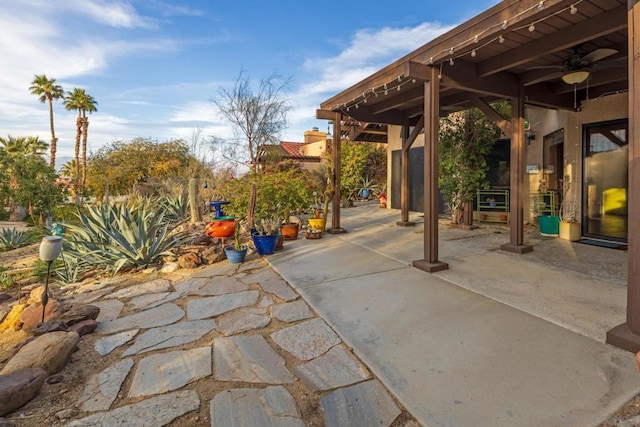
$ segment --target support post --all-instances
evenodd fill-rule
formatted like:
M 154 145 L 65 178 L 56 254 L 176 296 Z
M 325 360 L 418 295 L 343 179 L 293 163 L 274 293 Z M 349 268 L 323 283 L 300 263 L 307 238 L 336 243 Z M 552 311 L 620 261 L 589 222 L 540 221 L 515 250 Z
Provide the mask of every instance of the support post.
M 401 187 L 401 220 L 396 222 L 396 225 L 405 227 L 408 226 L 415 226 L 414 222 L 409 221 L 409 155 L 410 145 L 408 144 L 409 136 L 409 119 L 405 118 L 402 130 L 402 161 L 401 168 L 402 166 Z
M 628 100 L 629 104 L 628 129 L 629 151 L 628 178 L 628 218 L 637 218 L 640 213 L 640 197 L 638 193 L 640 189 L 640 47 L 640 0 L 629 0 L 628 23 L 628 38 L 629 78 L 628 83 L 629 89 Z M 640 350 L 640 225 L 637 221 L 628 221 L 628 262 L 627 285 L 627 315 L 626 322 L 613 328 L 607 332 L 606 338 L 607 343 L 635 353 Z
M 417 268 L 431 273 L 447 269 L 449 265 L 438 260 L 438 165 L 439 110 L 439 83 L 436 67 L 431 67 L 430 79 L 424 83 L 424 188 L 425 192 L 424 205 L 424 259 L 413 261 L 412 265 Z
M 512 100 L 512 119 L 510 139 L 511 139 L 510 158 L 510 242 L 502 245 L 501 249 L 505 251 L 521 254 L 527 253 L 533 251 L 532 245 L 525 245 L 523 241 L 524 231 L 524 210 L 525 194 L 524 190 L 525 164 L 524 107 L 524 87 L 520 87 L 517 100 Z
M 347 232 L 340 225 L 340 204 L 341 196 L 340 192 L 341 178 L 341 113 L 336 113 L 333 122 L 334 131 L 333 142 L 333 164 L 334 194 L 332 204 L 332 227 L 326 231 L 331 234 L 339 234 Z

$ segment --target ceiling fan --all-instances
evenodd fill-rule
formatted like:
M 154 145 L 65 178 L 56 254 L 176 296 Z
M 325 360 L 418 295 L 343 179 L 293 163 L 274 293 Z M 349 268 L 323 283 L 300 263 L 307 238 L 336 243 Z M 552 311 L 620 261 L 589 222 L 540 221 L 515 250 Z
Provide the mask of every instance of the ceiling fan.
M 605 68 L 616 65 L 612 62 L 608 63 L 598 62 L 618 53 L 617 49 L 605 48 L 600 48 L 588 53 L 580 53 L 581 46 L 575 46 L 573 54 L 563 59 L 562 64 L 545 66 L 533 67 L 529 69 L 553 69 L 558 71 L 536 78 L 526 84 L 529 85 L 559 78 L 561 78 L 565 83 L 575 85 L 584 82 L 590 75 L 590 70 Z

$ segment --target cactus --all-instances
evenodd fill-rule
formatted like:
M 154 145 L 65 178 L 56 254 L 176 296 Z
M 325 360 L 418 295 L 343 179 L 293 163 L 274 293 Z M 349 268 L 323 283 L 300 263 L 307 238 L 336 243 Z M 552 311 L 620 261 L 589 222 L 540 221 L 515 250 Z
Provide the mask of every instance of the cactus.
M 198 199 L 198 180 L 195 178 L 191 178 L 189 182 L 188 192 L 189 196 L 189 200 L 191 217 L 191 223 L 196 223 L 201 221 L 201 213 L 199 208 Z

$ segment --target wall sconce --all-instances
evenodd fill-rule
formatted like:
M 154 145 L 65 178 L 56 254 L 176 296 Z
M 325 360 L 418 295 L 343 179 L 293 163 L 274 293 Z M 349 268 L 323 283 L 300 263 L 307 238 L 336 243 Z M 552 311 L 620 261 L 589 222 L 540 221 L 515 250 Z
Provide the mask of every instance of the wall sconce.
M 45 288 L 42 294 L 42 302 L 43 306 L 42 317 L 42 321 L 44 323 L 46 306 L 48 301 L 48 290 L 50 270 L 52 262 L 59 256 L 62 250 L 62 236 L 45 236 L 42 240 L 39 249 L 39 256 L 41 260 L 47 262 L 47 273 L 46 277 Z

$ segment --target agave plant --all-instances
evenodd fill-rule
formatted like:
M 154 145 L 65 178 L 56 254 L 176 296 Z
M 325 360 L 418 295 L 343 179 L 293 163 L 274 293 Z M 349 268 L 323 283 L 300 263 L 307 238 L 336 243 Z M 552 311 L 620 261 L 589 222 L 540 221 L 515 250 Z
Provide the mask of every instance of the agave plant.
M 167 221 L 176 223 L 184 221 L 188 217 L 189 207 L 189 201 L 187 196 L 179 193 L 161 198 L 161 203 L 165 211 L 165 218 Z
M 0 234 L 0 248 L 4 250 L 10 250 L 22 247 L 27 245 L 31 243 L 31 237 L 28 232 L 20 231 L 15 228 L 9 229 L 2 229 L 2 232 Z
M 155 263 L 163 256 L 170 254 L 170 250 L 184 241 L 183 236 L 170 234 L 168 225 L 164 218 L 164 207 L 143 203 L 128 207 L 124 205 L 118 206 L 109 206 L 88 209 L 86 214 L 79 212 L 80 225 L 67 224 L 68 236 L 64 244 L 64 248 L 69 257 L 81 259 L 93 267 L 103 267 L 115 274 L 122 268 L 145 266 Z

